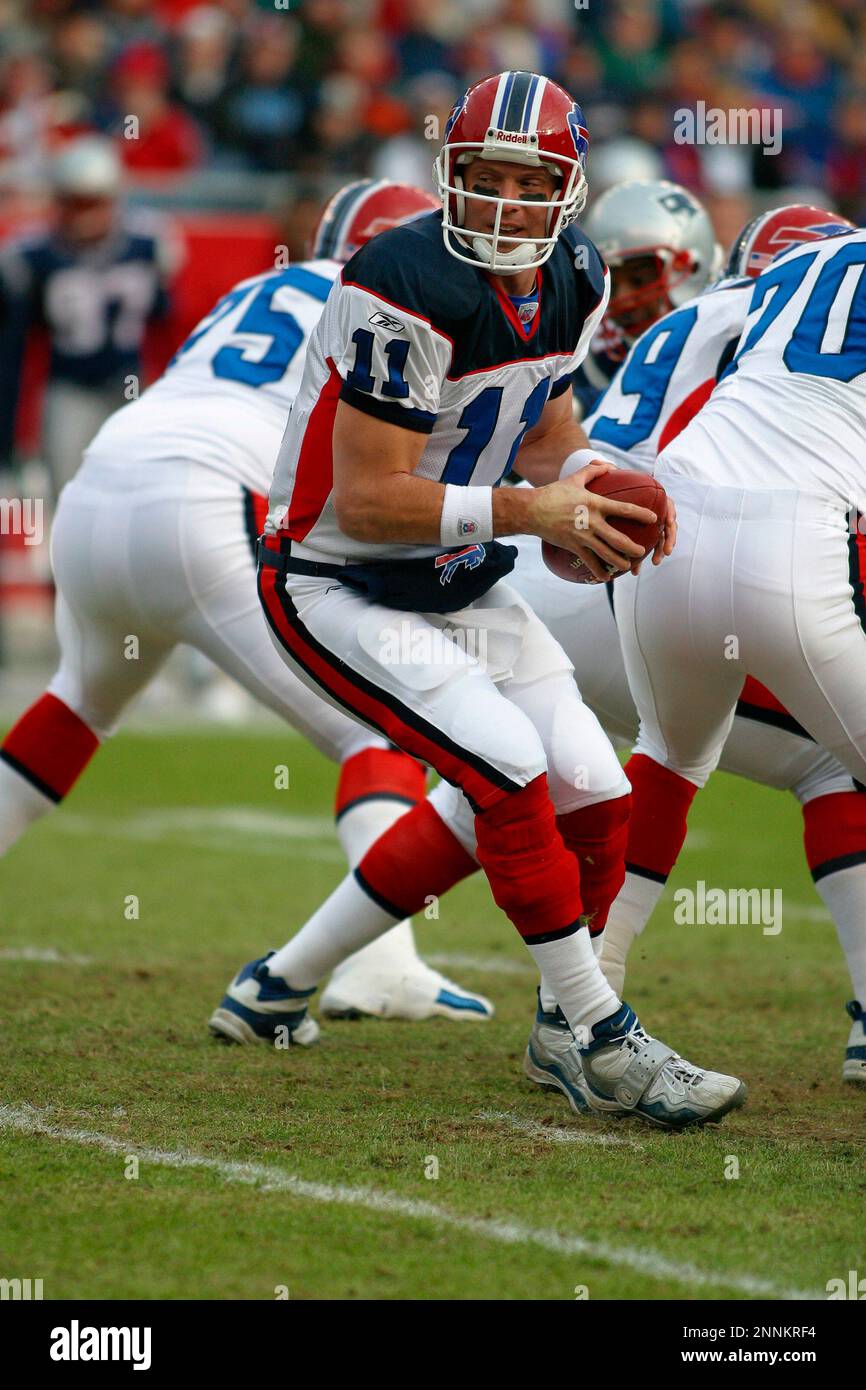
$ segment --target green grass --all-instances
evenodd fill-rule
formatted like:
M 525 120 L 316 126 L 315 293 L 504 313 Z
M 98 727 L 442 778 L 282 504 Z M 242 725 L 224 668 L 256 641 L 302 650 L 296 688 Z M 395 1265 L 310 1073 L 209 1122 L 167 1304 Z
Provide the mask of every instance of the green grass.
M 695 805 L 694 839 L 637 950 L 627 992 L 652 1030 L 697 1061 L 736 1071 L 750 1084 L 749 1104 L 718 1128 L 671 1137 L 627 1121 L 579 1120 L 555 1098 L 532 1088 L 519 1071 L 533 1004 L 533 975 L 454 968 L 449 973 L 493 996 L 499 1013 L 490 1025 L 344 1023 L 328 1025 L 319 1048 L 291 1053 L 218 1047 L 206 1036 L 206 1018 L 236 966 L 291 933 L 343 874 L 327 825 L 336 772 L 298 738 L 223 734 L 177 737 L 122 735 L 100 756 L 64 808 L 34 829 L 0 865 L 0 949 L 51 948 L 82 963 L 0 960 L 0 1041 L 3 1051 L 3 1105 L 38 1108 L 42 1124 L 116 1139 L 117 1149 L 0 1126 L 0 1277 L 43 1278 L 46 1298 L 272 1298 L 279 1284 L 296 1298 L 573 1298 L 579 1284 L 594 1298 L 742 1297 L 744 1276 L 822 1296 L 828 1279 L 866 1268 L 864 1137 L 865 1094 L 839 1081 L 848 1021 L 840 1009 L 850 990 L 832 924 L 823 918 L 803 861 L 799 812 L 792 799 L 719 775 Z M 508 1221 L 586 1241 L 583 1252 L 557 1251 L 405 1212 L 375 1211 L 237 1181 L 209 1168 L 170 1168 L 142 1158 L 137 1180 L 125 1178 L 126 1156 L 148 1149 L 271 1166 L 281 1175 L 435 1204 L 460 1220 Z M 530 963 L 479 877 L 443 900 L 440 921 L 415 923 L 422 951 Z M 714 886 L 780 887 L 788 917 L 779 936 L 764 936 L 759 926 L 674 926 L 673 889 L 701 878 Z M 313 828 L 315 838 L 289 839 L 190 817 L 190 808 L 242 807 Z M 554 1141 L 561 1129 L 632 1141 L 606 1146 Z M 703 1278 L 658 1273 L 658 1260 L 700 1271 Z M 274 789 L 274 767 L 290 769 L 290 790 Z M 427 1155 L 439 1159 L 439 1179 L 424 1178 Z M 728 1156 L 739 1159 L 739 1180 L 724 1178 Z M 634 1251 L 657 1263 L 636 1267 Z

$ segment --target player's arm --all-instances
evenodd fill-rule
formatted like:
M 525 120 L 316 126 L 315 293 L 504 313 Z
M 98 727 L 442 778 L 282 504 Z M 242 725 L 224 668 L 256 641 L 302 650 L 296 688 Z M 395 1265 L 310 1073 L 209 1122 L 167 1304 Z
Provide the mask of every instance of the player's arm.
M 609 578 L 603 564 L 613 564 L 622 571 L 644 556 L 644 549 L 614 529 L 617 516 L 650 522 L 654 514 L 644 508 L 596 495 L 586 489 L 585 482 L 613 467 L 608 464 L 592 464 L 568 478 L 537 489 L 493 489 L 447 485 L 415 476 L 413 471 L 422 454 L 426 437 L 358 410 L 341 400 L 336 410 L 333 435 L 333 498 L 338 525 L 351 538 L 372 543 L 457 544 L 459 538 L 443 535 L 443 507 L 478 523 L 478 532 L 465 532 L 462 539 L 486 539 L 523 533 L 535 534 L 576 553 L 599 579 Z

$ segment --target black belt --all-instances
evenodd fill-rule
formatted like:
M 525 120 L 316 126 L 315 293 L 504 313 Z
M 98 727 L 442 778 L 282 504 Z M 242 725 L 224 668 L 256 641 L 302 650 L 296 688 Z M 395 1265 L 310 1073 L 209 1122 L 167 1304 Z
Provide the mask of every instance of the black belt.
M 342 565 L 314 562 L 292 557 L 290 553 L 291 541 L 284 537 L 280 542 L 281 551 L 275 551 L 266 546 L 264 537 L 259 537 L 257 545 L 258 563 L 276 569 L 282 573 L 293 573 L 316 577 L 330 578 L 337 577 L 343 569 Z

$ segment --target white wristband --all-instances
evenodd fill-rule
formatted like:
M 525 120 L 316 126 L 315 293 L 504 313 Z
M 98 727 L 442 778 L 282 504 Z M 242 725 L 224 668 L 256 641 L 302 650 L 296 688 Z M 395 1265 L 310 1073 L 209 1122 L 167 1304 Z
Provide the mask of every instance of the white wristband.
M 588 448 L 575 451 L 566 458 L 561 467 L 559 477 L 565 479 L 594 461 L 603 460 L 603 455 L 596 449 Z
M 492 487 L 469 486 L 446 484 L 440 522 L 440 539 L 442 545 L 449 548 L 469 542 L 485 542 L 493 540 L 493 491 Z

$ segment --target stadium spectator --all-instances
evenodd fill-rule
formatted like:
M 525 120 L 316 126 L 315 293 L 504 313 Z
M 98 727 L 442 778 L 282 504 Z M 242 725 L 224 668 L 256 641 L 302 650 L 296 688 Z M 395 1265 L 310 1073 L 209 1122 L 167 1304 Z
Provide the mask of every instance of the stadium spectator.
M 298 51 L 299 32 L 293 21 L 285 16 L 256 19 L 243 38 L 238 75 L 219 104 L 215 119 L 215 128 L 223 148 L 235 148 L 244 158 L 248 168 L 265 171 L 285 171 L 291 167 L 299 152 L 299 139 L 306 117 L 305 101 L 292 80 Z
M 139 173 L 178 173 L 199 166 L 204 160 L 204 144 L 198 127 L 193 118 L 178 104 L 171 102 L 168 95 L 169 79 L 168 61 L 163 50 L 149 43 L 129 47 L 119 58 L 112 71 L 115 117 L 112 125 L 113 131 L 121 136 L 120 148 L 122 160 L 127 170 Z

